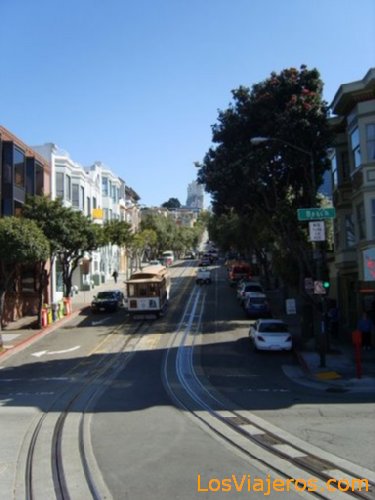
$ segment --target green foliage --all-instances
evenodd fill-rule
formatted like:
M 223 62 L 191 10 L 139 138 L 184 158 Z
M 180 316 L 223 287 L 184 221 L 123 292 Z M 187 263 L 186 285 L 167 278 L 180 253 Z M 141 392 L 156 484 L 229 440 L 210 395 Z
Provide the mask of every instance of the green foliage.
M 168 209 L 174 209 L 181 208 L 181 204 L 179 200 L 176 198 L 171 198 L 166 202 L 164 202 L 161 206 Z
M 130 224 L 125 221 L 116 220 L 112 220 L 105 223 L 103 229 L 103 233 L 104 239 L 100 242 L 104 247 L 104 244 L 109 243 L 117 245 L 120 247 L 125 247 L 131 244 L 133 237 L 132 229 Z
M 9 290 L 13 289 L 19 267 L 23 264 L 43 263 L 47 260 L 50 254 L 50 244 L 43 232 L 34 221 L 17 217 L 5 217 L 0 219 L 0 330 L 1 328 L 4 308 L 5 292 Z
M 258 249 L 270 247 L 275 241 L 282 251 L 280 255 L 289 261 L 302 262 L 300 269 L 312 267 L 306 230 L 297 221 L 296 208 L 315 206 L 317 197 L 316 188 L 320 185 L 323 174 L 329 167 L 327 150 L 333 139 L 328 124 L 328 108 L 322 97 L 323 84 L 316 69 L 309 70 L 303 65 L 299 70 L 292 68 L 283 70 L 280 74 L 272 73 L 269 78 L 249 88 L 240 87 L 232 92 L 234 101 L 227 110 L 219 111 L 218 122 L 212 127 L 214 147 L 210 148 L 199 167 L 198 180 L 212 196 L 214 215 L 220 218 L 213 223 L 216 237 L 221 240 L 220 246 L 224 248 L 232 245 Z M 253 137 L 267 137 L 273 139 L 256 147 L 249 140 Z M 229 242 L 223 243 L 224 236 L 222 230 Z M 235 214 L 239 220 L 231 220 Z M 249 233 L 252 240 L 248 240 Z
M 5 217 L 0 219 L 0 259 L 3 269 L 8 268 L 9 272 L 13 272 L 15 264 L 30 263 L 42 261 L 48 259 L 50 248 L 49 243 L 43 232 L 34 221 L 16 217 Z

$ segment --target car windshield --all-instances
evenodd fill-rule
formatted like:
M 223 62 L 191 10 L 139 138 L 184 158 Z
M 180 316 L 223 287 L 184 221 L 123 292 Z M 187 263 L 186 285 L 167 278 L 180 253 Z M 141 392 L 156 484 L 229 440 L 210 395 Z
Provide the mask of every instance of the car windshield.
M 115 299 L 116 297 L 116 293 L 114 292 L 100 292 L 97 294 L 97 298 L 100 299 Z
M 288 328 L 286 324 L 278 322 L 273 322 L 275 323 L 261 323 L 259 326 L 259 332 L 276 333 L 286 333 L 288 332 Z

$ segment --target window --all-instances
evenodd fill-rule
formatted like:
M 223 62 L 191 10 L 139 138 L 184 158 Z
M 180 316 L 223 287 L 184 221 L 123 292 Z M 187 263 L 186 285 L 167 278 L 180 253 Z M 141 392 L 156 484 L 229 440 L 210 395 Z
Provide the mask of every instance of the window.
M 93 203 L 93 209 L 96 209 L 97 207 L 97 202 L 96 197 L 93 197 L 92 201 Z
M 352 214 L 349 214 L 345 216 L 345 240 L 346 248 L 350 248 L 354 246 L 356 242 L 355 236 L 353 219 Z
M 60 172 L 56 172 L 56 197 L 64 199 L 64 174 Z
M 366 238 L 365 221 L 365 215 L 364 204 L 362 203 L 358 205 L 357 205 L 356 209 L 357 213 L 358 233 L 359 239 L 361 240 Z
M 17 187 L 24 188 L 25 186 L 25 156 L 21 151 L 16 148 L 14 148 L 14 183 Z
M 86 200 L 86 214 L 89 216 L 91 216 L 91 202 L 90 197 L 87 197 Z
M 85 195 L 84 191 L 84 187 L 82 185 L 80 188 L 80 207 L 82 211 L 84 211 Z
M 79 208 L 79 185 L 77 184 L 72 184 L 72 203 L 73 207 Z
M 375 239 L 375 199 L 372 199 L 371 202 L 371 211 L 372 229 L 372 238 Z
M 338 184 L 338 174 L 337 159 L 336 154 L 333 154 L 331 158 L 331 162 L 332 176 L 333 189 L 337 188 Z
M 350 137 L 351 141 L 351 146 L 354 164 L 355 168 L 358 168 L 361 164 L 360 140 L 359 130 L 358 127 L 353 130 Z
M 108 178 L 104 177 L 102 179 L 102 195 L 104 196 L 108 196 Z
M 342 152 L 340 157 L 341 159 L 341 168 L 343 182 L 344 181 L 349 179 L 350 171 L 350 166 L 348 153 L 349 152 L 345 151 L 343 152 Z
M 370 124 L 366 125 L 366 137 L 367 157 L 367 161 L 369 162 L 375 160 L 375 124 Z
M 36 163 L 35 168 L 35 194 L 41 197 L 44 193 L 44 170 L 42 166 Z
M 71 201 L 72 199 L 72 190 L 71 177 L 68 175 L 66 175 L 66 200 Z

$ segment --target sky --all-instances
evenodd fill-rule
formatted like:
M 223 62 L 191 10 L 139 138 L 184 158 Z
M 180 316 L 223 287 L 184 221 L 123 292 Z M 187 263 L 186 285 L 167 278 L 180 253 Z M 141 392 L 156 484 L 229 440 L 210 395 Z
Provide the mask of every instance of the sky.
M 305 64 L 309 69 L 317 68 L 324 83 L 324 99 L 330 103 L 341 84 L 361 80 L 370 68 L 375 66 L 375 0 L 0 0 L 0 123 L 29 146 L 51 142 L 68 152 L 73 160 L 86 167 L 100 160 L 140 195 L 140 204 L 158 206 L 173 197 L 186 204 L 188 184 L 197 178 L 196 162 L 201 162 L 212 144 L 212 125 L 217 124 L 218 111 L 227 109 L 232 100 L 232 90 L 242 85 L 249 87 L 268 78 L 272 72 Z

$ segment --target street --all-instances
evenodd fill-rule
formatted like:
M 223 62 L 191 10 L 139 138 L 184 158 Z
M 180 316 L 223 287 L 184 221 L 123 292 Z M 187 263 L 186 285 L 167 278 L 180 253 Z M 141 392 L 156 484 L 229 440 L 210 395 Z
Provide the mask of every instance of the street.
M 279 488 L 269 491 L 269 498 L 311 498 L 306 485 L 311 479 L 321 498 L 347 498 L 349 493 L 328 491 L 325 483 L 329 478 L 348 479 L 366 478 L 375 485 L 374 394 L 327 393 L 303 383 L 294 376 L 297 362 L 292 353 L 253 352 L 248 341 L 249 321 L 236 300 L 235 291 L 228 285 L 225 268 L 212 266 L 213 283 L 209 285 L 195 286 L 195 263 L 185 261 L 171 267 L 172 283 L 170 303 L 166 316 L 158 320 L 130 320 L 124 309 L 112 314 L 93 314 L 87 311 L 60 328 L 2 362 L 0 366 L 1 396 L 0 421 L 4 436 L 0 453 L 1 500 L 31 498 L 37 499 L 64 498 L 162 499 L 227 498 L 230 491 L 238 498 L 248 498 L 254 493 L 248 480 L 258 478 L 258 493 L 266 495 L 266 488 L 261 489 L 260 482 L 279 481 Z M 299 478 L 301 485 L 282 488 L 280 481 Z M 361 498 L 374 498 L 373 490 Z

